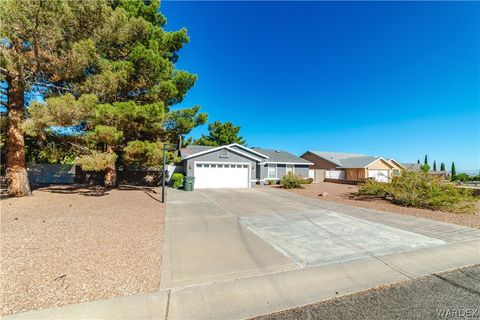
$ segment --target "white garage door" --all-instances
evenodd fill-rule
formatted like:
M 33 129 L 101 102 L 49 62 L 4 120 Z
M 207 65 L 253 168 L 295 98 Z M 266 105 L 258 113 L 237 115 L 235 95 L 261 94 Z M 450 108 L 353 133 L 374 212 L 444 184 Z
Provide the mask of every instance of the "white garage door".
M 246 188 L 250 187 L 249 164 L 224 164 L 200 163 L 195 163 L 194 174 L 195 178 L 194 188 L 200 189 L 205 188 Z
M 368 172 L 368 176 L 369 178 L 373 178 L 377 181 L 382 182 L 387 182 L 389 181 L 388 170 L 370 170 L 369 168 Z

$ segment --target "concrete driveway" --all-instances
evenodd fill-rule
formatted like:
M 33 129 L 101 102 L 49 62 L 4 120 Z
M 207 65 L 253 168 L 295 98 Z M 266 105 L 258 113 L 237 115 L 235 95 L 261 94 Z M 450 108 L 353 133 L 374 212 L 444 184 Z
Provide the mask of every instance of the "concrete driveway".
M 27 313 L 10 317 L 7 319 L 86 319 L 90 318 L 119 319 L 242 319 L 292 308 L 384 285 L 412 279 L 435 273 L 480 263 L 480 230 L 414 217 L 347 206 L 335 203 L 306 198 L 269 187 L 260 187 L 251 189 L 201 190 L 190 192 L 169 189 L 165 228 L 165 243 L 161 274 L 161 291 L 150 294 L 119 298 Z
M 198 190 L 191 193 L 170 189 L 166 224 L 166 245 L 162 273 L 162 289 L 171 290 L 169 316 L 176 318 L 241 318 L 279 310 L 335 296 L 339 294 L 413 278 L 466 265 L 480 263 L 480 230 L 413 217 L 353 207 L 306 198 L 269 187 L 259 187 L 250 189 L 224 189 Z M 236 308 L 230 305 L 243 296 L 242 305 Z M 197 295 L 203 296 L 197 301 Z

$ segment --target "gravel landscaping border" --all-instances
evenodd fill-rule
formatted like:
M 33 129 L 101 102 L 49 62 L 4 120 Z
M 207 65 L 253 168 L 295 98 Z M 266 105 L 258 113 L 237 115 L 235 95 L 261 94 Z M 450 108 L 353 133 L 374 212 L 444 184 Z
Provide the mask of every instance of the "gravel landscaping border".
M 106 190 L 102 188 L 79 188 L 68 186 L 56 186 L 34 190 L 32 197 L 18 198 L 5 198 L 1 200 L 0 240 L 1 258 L 1 270 L 0 275 L 1 289 L 0 313 L 4 315 L 75 303 L 158 290 L 160 285 L 160 270 L 163 240 L 164 220 L 164 208 L 160 200 L 160 195 L 152 189 L 124 188 L 112 190 Z

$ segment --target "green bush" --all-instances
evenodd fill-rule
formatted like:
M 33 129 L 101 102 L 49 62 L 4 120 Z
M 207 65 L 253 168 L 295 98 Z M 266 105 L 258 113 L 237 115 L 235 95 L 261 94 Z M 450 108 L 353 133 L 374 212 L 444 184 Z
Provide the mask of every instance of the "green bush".
M 183 186 L 184 175 L 181 173 L 173 173 L 172 178 L 172 187 L 177 189 Z
M 301 183 L 304 184 L 311 184 L 313 182 L 313 178 L 305 178 L 304 180 L 303 178 Z
M 275 184 L 276 181 L 274 180 L 266 180 L 266 184 L 268 185 L 272 185 Z
M 290 172 L 288 174 L 283 177 L 280 181 L 280 184 L 286 189 L 296 188 L 300 188 L 303 180 L 305 180 L 300 176 L 296 175 Z
M 438 177 L 421 172 L 416 172 L 404 171 L 400 176 L 394 177 L 391 183 L 385 183 L 369 180 L 359 186 L 359 194 L 368 196 L 381 197 L 399 205 L 460 213 L 475 213 L 477 200 L 472 194 L 470 190 L 457 188 L 452 184 Z

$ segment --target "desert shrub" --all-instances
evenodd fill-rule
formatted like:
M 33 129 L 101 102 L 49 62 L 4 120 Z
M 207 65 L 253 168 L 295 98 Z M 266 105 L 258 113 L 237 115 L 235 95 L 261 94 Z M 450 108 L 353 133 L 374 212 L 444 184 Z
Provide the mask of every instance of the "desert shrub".
M 367 179 L 364 183 L 360 184 L 358 190 L 359 194 L 368 196 L 381 197 L 385 197 L 389 195 L 389 193 L 390 185 L 386 183 L 382 183 L 378 182 L 373 179 Z
M 181 173 L 173 173 L 172 178 L 172 187 L 177 189 L 181 187 L 183 185 L 184 175 Z
M 304 184 L 311 184 L 313 182 L 313 178 L 304 178 L 301 183 Z
M 77 158 L 74 162 L 75 165 L 80 165 L 83 170 L 88 171 L 104 171 L 107 167 L 115 165 L 115 162 L 117 158 L 117 154 L 107 153 L 91 152 L 93 153 L 87 155 L 83 155 Z
M 421 172 L 414 172 L 404 171 L 400 176 L 394 177 L 391 183 L 383 183 L 372 180 L 368 180 L 359 187 L 359 194 L 369 196 L 382 197 L 396 204 L 407 206 L 460 213 L 475 213 L 477 200 L 472 194 L 471 190 L 457 188 L 452 184 L 438 177 Z
M 281 178 L 280 183 L 281 184 L 283 188 L 287 189 L 296 188 L 300 188 L 302 183 L 303 178 L 290 172 L 288 174 Z

